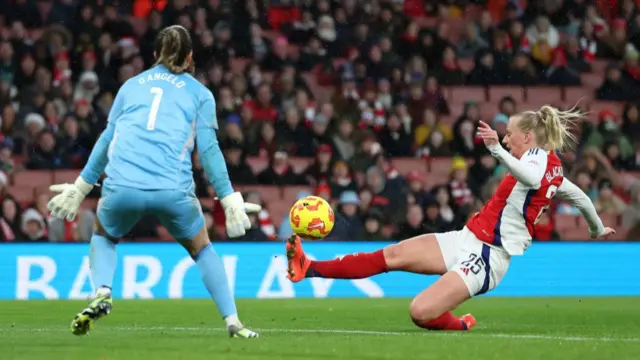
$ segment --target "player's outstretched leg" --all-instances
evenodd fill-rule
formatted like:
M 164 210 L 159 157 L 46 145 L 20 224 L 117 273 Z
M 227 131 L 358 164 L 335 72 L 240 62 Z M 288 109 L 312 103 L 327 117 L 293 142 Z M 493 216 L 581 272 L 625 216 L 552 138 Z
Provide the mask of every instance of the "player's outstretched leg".
M 116 265 L 116 252 L 115 243 L 104 236 L 94 232 L 91 239 L 90 248 L 90 263 L 92 280 L 96 290 L 94 297 L 86 308 L 76 315 L 72 321 L 71 326 L 72 333 L 76 335 L 86 335 L 92 327 L 94 322 L 103 317 L 110 314 L 112 306 L 111 288 Z
M 286 245 L 286 250 L 288 261 L 288 276 L 291 281 L 298 282 L 305 278 L 314 277 L 341 279 L 360 279 L 390 271 L 404 271 L 425 274 L 443 274 L 447 270 L 437 240 L 433 234 L 426 234 L 397 243 L 376 251 L 351 254 L 331 260 L 323 261 L 313 261 L 307 258 L 302 248 L 300 236 L 294 235 L 289 238 Z
M 302 242 L 299 236 L 293 235 L 288 240 L 286 246 L 286 252 L 288 260 L 288 278 L 293 282 L 298 282 L 306 278 L 313 277 L 347 279 L 360 279 L 365 278 L 388 271 L 383 250 L 379 250 L 371 253 L 360 253 L 347 255 L 333 260 L 323 261 L 312 261 L 306 257 L 302 247 Z

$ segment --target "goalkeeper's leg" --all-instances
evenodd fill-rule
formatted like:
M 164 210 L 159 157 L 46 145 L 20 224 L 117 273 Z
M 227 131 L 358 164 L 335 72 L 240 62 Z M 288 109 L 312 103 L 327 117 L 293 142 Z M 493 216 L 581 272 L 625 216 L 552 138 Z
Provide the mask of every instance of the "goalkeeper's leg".
M 116 241 L 108 238 L 104 233 L 98 220 L 96 220 L 96 229 L 92 236 L 90 246 L 90 263 L 92 280 L 96 290 L 94 297 L 86 308 L 76 315 L 72 321 L 71 328 L 74 335 L 83 335 L 89 332 L 95 321 L 107 315 L 111 312 L 112 304 L 111 290 L 116 264 Z

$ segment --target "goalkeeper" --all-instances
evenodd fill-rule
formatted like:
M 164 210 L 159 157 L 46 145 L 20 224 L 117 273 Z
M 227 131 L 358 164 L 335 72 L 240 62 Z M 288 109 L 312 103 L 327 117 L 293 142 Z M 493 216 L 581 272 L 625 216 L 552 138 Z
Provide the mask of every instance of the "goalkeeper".
M 60 193 L 49 201 L 49 208 L 53 216 L 73 220 L 83 200 L 92 189 L 104 171 L 107 175 L 98 205 L 96 222 L 90 245 L 90 261 L 92 281 L 96 289 L 95 298 L 72 321 L 72 333 L 79 335 L 86 334 L 96 320 L 110 313 L 112 306 L 111 290 L 116 264 L 116 244 L 144 215 L 154 215 L 184 247 L 195 261 L 207 289 L 225 321 L 231 337 L 253 338 L 259 335 L 244 327 L 238 318 L 236 307 L 222 262 L 210 243 L 199 201 L 195 196 L 191 157 L 195 141 L 207 174 L 220 200 L 226 214 L 226 227 L 229 237 L 241 237 L 251 225 L 246 212 L 260 212 L 260 206 L 244 202 L 240 193 L 233 191 L 222 154 L 216 137 L 218 126 L 215 114 L 215 102 L 211 92 L 193 77 L 193 47 L 189 32 L 180 26 L 172 26 L 161 30 L 154 44 L 155 66 L 127 81 L 119 90 L 109 114 L 107 127 L 98 140 L 85 167 L 74 184 L 60 184 L 51 186 L 51 190 Z

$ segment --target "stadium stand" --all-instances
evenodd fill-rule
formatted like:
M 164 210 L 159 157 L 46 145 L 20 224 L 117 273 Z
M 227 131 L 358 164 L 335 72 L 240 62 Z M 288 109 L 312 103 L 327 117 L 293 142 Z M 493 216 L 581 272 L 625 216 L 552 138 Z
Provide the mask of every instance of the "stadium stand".
M 640 221 L 640 114 L 636 100 L 640 94 L 640 27 L 637 4 L 616 5 L 616 1 L 425 0 L 319 1 L 290 0 L 144 1 L 0 1 L 0 105 L 1 109 L 0 178 L 3 199 L 0 241 L 17 241 L 23 238 L 21 209 L 36 207 L 36 198 L 52 183 L 71 181 L 79 172 L 104 124 L 113 98 L 122 83 L 153 64 L 152 42 L 159 29 L 170 24 L 181 24 L 191 31 L 195 42 L 196 77 L 216 95 L 221 139 L 233 181 L 242 192 L 259 195 L 267 210 L 253 220 L 263 236 L 244 240 L 271 240 L 277 237 L 272 229 L 286 220 L 288 209 L 301 190 L 324 195 L 339 209 L 340 192 L 349 189 L 360 191 L 362 216 L 384 213 L 386 234 L 401 233 L 408 202 L 437 203 L 442 213 L 435 219 L 425 219 L 424 229 L 442 231 L 459 227 L 486 199 L 504 173 L 475 137 L 475 123 L 483 118 L 500 131 L 509 115 L 546 104 L 584 109 L 589 115 L 575 130 L 580 140 L 574 152 L 563 155 L 567 175 L 604 208 L 603 218 L 623 228 L 617 239 L 626 239 L 626 231 Z M 537 240 L 586 240 L 588 233 L 576 210 L 559 202 L 537 232 Z M 212 212 L 211 231 L 219 237 L 224 218 L 196 158 L 194 164 L 197 192 L 207 213 Z M 169 234 L 150 218 L 135 227 L 128 240 L 166 238 Z M 20 205 L 16 215 L 4 207 L 13 198 Z M 85 205 L 95 210 L 97 193 Z M 422 185 L 418 192 L 412 190 L 414 181 Z

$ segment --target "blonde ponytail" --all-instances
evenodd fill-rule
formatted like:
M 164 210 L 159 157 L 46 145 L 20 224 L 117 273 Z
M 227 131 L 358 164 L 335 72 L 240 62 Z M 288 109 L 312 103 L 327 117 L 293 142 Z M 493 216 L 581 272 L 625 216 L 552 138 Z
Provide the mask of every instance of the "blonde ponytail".
M 568 110 L 561 110 L 548 105 L 544 105 L 537 111 L 527 111 L 520 114 L 521 118 L 518 124 L 521 130 L 533 132 L 538 145 L 550 151 L 563 151 L 571 149 L 576 144 L 576 138 L 572 131 L 575 124 L 581 120 L 585 115 L 582 110 L 575 107 Z
M 163 29 L 158 35 L 155 42 L 154 47 L 157 56 L 156 65 L 163 65 L 169 69 L 172 73 L 177 74 L 188 72 L 193 73 L 194 66 L 193 61 L 189 61 L 188 57 L 192 52 L 192 40 L 187 30 L 183 26 L 175 25 Z

